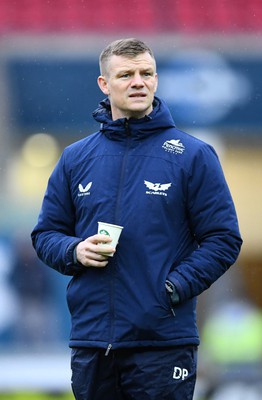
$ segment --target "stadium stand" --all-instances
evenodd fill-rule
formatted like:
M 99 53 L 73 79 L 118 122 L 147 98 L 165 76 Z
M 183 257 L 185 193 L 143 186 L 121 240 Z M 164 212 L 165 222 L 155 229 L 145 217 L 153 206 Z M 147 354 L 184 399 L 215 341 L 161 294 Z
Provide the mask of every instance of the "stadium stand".
M 253 33 L 262 31 L 262 0 L 240 0 L 236 1 L 224 0 L 185 0 L 181 1 L 171 0 L 160 1 L 156 0 L 90 0 L 52 0 L 48 1 L 36 0 L 23 0 L 17 1 L 1 0 L 0 5 L 0 35 L 17 32 L 30 33 L 64 32 L 66 31 L 79 33 L 83 32 L 87 33 L 96 31 L 101 32 L 117 33 L 121 31 L 127 31 L 152 32 L 156 33 L 163 32 L 199 33 L 218 32 L 227 34 L 236 33 Z

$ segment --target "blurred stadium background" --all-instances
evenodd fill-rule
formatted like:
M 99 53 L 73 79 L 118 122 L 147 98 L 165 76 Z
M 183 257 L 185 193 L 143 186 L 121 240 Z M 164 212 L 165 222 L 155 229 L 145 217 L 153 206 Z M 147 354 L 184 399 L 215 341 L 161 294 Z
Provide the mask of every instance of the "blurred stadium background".
M 261 399 L 262 357 L 262 83 L 262 0 L 95 0 L 0 0 L 0 260 L 0 399 L 70 399 L 70 353 L 67 347 L 70 325 L 65 299 L 65 292 L 68 279 L 40 264 L 31 247 L 30 232 L 36 221 L 48 177 L 64 146 L 95 131 L 98 127 L 90 114 L 103 97 L 96 85 L 99 53 L 109 41 L 122 37 L 139 37 L 152 46 L 158 59 L 159 85 L 158 95 L 166 98 L 178 127 L 209 142 L 218 152 L 237 207 L 244 244 L 241 256 L 235 266 L 207 292 L 199 296 L 198 317 L 202 343 L 199 356 L 199 373 L 195 400 Z

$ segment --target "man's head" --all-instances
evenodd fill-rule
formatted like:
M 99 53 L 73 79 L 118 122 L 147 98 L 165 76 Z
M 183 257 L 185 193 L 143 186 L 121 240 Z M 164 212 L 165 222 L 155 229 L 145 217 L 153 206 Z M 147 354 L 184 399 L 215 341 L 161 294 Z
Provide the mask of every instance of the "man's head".
M 135 118 L 140 118 L 148 114 L 152 111 L 152 105 L 157 85 L 156 62 L 152 51 L 143 41 L 136 39 L 130 38 L 128 39 L 121 39 L 113 42 L 106 47 L 102 52 L 100 56 L 100 70 L 101 74 L 98 78 L 98 84 L 103 93 L 107 95 L 110 99 L 113 119 L 134 117 Z

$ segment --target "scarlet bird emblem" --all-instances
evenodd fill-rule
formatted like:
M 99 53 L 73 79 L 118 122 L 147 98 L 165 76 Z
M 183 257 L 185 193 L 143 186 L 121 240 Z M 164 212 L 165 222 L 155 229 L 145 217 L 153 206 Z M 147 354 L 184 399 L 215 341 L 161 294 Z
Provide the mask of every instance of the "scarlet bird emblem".
M 148 189 L 155 191 L 166 191 L 171 185 L 171 183 L 162 184 L 158 183 L 152 183 L 148 181 L 145 180 L 144 183 Z

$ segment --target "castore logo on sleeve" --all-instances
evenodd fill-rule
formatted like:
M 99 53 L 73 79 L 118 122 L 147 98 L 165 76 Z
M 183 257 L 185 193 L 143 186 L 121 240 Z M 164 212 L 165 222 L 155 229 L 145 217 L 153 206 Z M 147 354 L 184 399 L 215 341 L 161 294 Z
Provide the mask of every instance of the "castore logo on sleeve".
M 92 182 L 89 182 L 84 188 L 81 182 L 78 186 L 79 191 L 78 196 L 85 196 L 90 195 L 90 189 L 92 185 Z

